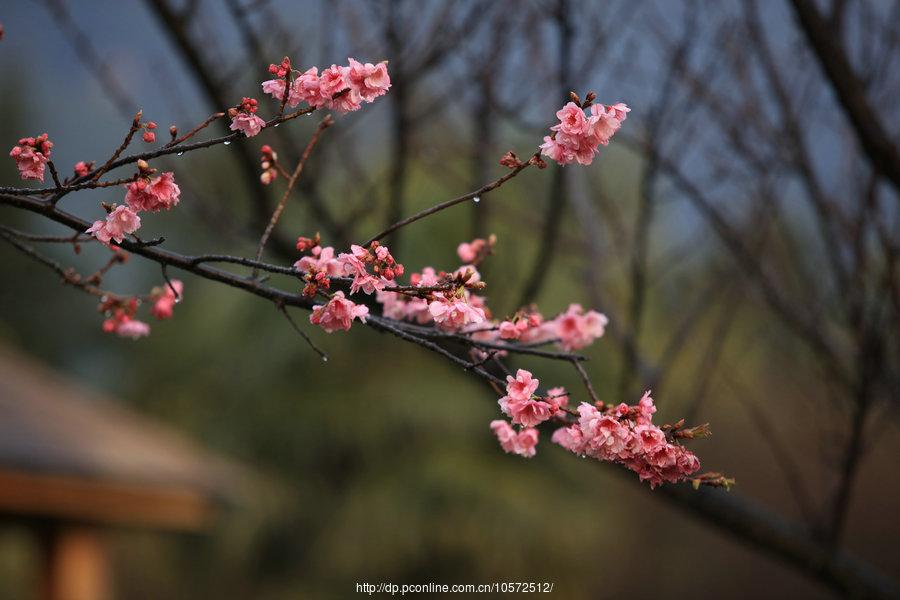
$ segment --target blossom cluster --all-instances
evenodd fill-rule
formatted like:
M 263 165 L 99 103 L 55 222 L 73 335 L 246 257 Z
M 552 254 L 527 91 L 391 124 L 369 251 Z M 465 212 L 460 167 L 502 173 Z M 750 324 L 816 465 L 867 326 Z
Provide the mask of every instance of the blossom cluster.
M 175 183 L 173 172 L 166 172 L 157 176 L 155 169 L 150 168 L 146 162 L 141 160 L 138 164 L 139 171 L 134 180 L 126 186 L 125 205 L 111 206 L 105 219 L 95 221 L 86 232 L 92 235 L 103 244 L 121 243 L 126 235 L 134 233 L 142 225 L 138 212 L 157 212 L 161 210 L 168 210 L 178 204 L 180 195 L 180 187 Z
M 136 318 L 136 313 L 141 302 L 139 298 L 135 297 L 124 299 L 117 297 L 104 297 L 97 309 L 106 315 L 102 328 L 105 333 L 113 333 L 121 337 L 135 339 L 148 336 L 151 330 L 149 324 Z M 179 280 L 173 280 L 164 286 L 154 288 L 146 299 L 154 302 L 149 313 L 159 320 L 164 320 L 172 317 L 174 306 L 181 299 L 183 292 L 183 283 Z
M 372 102 L 378 97 L 384 95 L 392 85 L 385 61 L 377 64 L 359 62 L 352 58 L 348 58 L 348 66 L 333 65 L 319 72 L 318 67 L 312 67 L 301 73 L 292 69 L 289 60 L 285 59 L 280 65 L 270 65 L 269 71 L 278 78 L 263 82 L 262 87 L 263 92 L 284 103 L 293 108 L 303 102 L 314 108 L 327 108 L 342 112 L 350 112 L 360 109 L 363 102 Z
M 156 138 L 155 129 L 157 128 L 157 124 L 153 120 L 143 125 L 144 132 L 142 135 L 142 139 L 147 143 L 151 143 L 155 142 Z
M 652 415 L 657 411 L 648 390 L 637 405 L 629 406 L 623 403 L 616 406 L 596 406 L 586 403 L 579 405 L 577 423 L 555 430 L 552 441 L 577 454 L 623 465 L 636 473 L 653 488 L 665 482 L 674 483 L 685 480 L 700 469 L 700 463 L 696 455 L 682 445 L 670 441 L 665 431 L 652 423 Z
M 48 138 L 48 133 L 35 137 L 28 137 L 19 139 L 18 144 L 12 148 L 9 154 L 16 161 L 16 165 L 22 179 L 26 180 L 30 179 L 44 181 L 45 164 L 49 161 L 53 144 Z
M 504 451 L 530 458 L 535 455 L 535 447 L 538 442 L 539 434 L 535 426 L 567 410 L 569 397 L 564 388 L 560 387 L 549 389 L 547 395 L 542 397 L 534 395 L 540 382 L 528 371 L 519 368 L 515 377 L 507 376 L 506 395 L 498 401 L 501 411 L 510 418 L 511 424 L 504 420 L 493 420 L 490 426 Z M 512 425 L 519 425 L 518 433 Z
M 623 403 L 617 406 L 582 404 L 577 408 L 577 421 L 554 431 L 552 441 L 577 454 L 624 465 L 655 487 L 665 482 L 674 483 L 687 479 L 701 467 L 699 461 L 693 453 L 668 437 L 665 431 L 651 422 L 656 409 L 648 391 L 635 406 L 630 406 Z M 576 414 L 568 408 L 569 397 L 564 388 L 551 388 L 545 396 L 537 395 L 539 381 L 527 370 L 519 369 L 515 377 L 507 376 L 506 395 L 498 400 L 499 408 L 511 421 L 493 420 L 490 426 L 504 451 L 527 457 L 534 456 L 539 436 L 536 426 L 552 419 L 566 422 L 570 414 Z
M 244 97 L 240 105 L 229 109 L 228 113 L 232 121 L 230 126 L 230 130 L 235 131 L 241 131 L 247 137 L 252 137 L 258 134 L 266 125 L 265 121 L 255 114 L 258 108 L 258 101 L 252 98 Z
M 535 395 L 539 382 L 529 371 L 519 368 L 515 377 L 507 376 L 506 395 L 498 400 L 498 404 L 502 412 L 510 417 L 512 423 L 527 427 L 532 427 L 550 419 L 559 412 L 567 408 L 568 396 L 563 388 L 554 388 L 548 392 L 548 396 L 540 397 Z
M 462 262 L 469 265 L 477 266 L 488 256 L 493 253 L 493 250 L 496 243 L 496 236 L 492 235 L 487 239 L 477 238 L 469 242 L 460 243 L 457 248 L 457 254 Z
M 351 253 L 340 253 L 337 259 L 342 275 L 353 277 L 350 289 L 351 293 L 356 293 L 361 290 L 366 294 L 371 294 L 388 286 L 394 285 L 394 279 L 404 274 L 404 266 L 396 262 L 387 246 L 380 245 L 378 241 L 373 241 L 368 249 L 358 245 L 351 245 Z
M 326 332 L 331 333 L 338 330 L 349 330 L 353 320 L 358 318 L 361 322 L 365 322 L 368 314 L 368 307 L 356 304 L 350 300 L 346 299 L 342 291 L 336 291 L 325 305 L 315 306 L 310 317 L 310 322 L 323 328 Z
M 569 102 L 555 114 L 560 122 L 551 128 L 552 134 L 544 137 L 544 143 L 540 146 L 542 154 L 563 165 L 574 162 L 584 165 L 591 165 L 600 145 L 607 145 L 612 137 L 620 128 L 630 110 L 623 102 L 612 105 L 591 104 L 592 95 L 588 95 L 589 100 L 583 104 Z M 589 108 L 589 115 L 585 115 L 585 108 Z

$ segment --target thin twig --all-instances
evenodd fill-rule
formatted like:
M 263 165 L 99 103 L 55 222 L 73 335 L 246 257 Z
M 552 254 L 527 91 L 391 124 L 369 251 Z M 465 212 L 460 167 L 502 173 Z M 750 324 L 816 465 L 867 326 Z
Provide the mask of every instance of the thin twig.
M 167 148 L 175 146 L 184 142 L 192 137 L 207 127 L 218 119 L 225 116 L 225 112 L 218 112 L 213 114 L 201 123 L 182 136 L 165 144 L 162 148 Z
M 397 222 L 377 234 L 361 245 L 367 247 L 372 243 L 401 228 L 426 217 L 463 202 L 478 198 L 496 189 L 531 165 L 531 161 L 526 161 L 500 178 L 474 191 L 438 204 Z M 540 153 L 537 153 L 533 156 L 538 157 Z
M 104 165 L 91 176 L 89 175 L 90 179 L 95 181 L 99 179 L 104 173 L 110 169 L 122 153 L 126 150 L 134 136 L 141 126 L 142 111 L 140 109 L 134 116 L 131 126 L 122 143 Z
M 276 307 L 285 317 L 291 325 L 294 330 L 305 340 L 312 350 L 321 356 L 324 362 L 328 362 L 328 357 L 326 353 L 315 345 L 311 339 L 298 325 L 290 315 L 286 307 L 283 303 L 276 303 Z
M 256 261 L 260 261 L 267 242 L 285 207 L 289 196 L 302 173 L 305 165 L 322 132 L 334 123 L 334 121 L 330 114 L 325 116 L 319 124 L 312 136 L 288 181 L 287 187 L 273 213 L 269 222 L 260 239 L 256 255 Z M 259 272 L 255 267 L 252 276 L 254 279 Z
M 581 363 L 573 359 L 571 362 L 580 376 L 586 388 L 591 399 L 595 403 L 601 402 L 600 401 L 594 389 L 587 373 Z

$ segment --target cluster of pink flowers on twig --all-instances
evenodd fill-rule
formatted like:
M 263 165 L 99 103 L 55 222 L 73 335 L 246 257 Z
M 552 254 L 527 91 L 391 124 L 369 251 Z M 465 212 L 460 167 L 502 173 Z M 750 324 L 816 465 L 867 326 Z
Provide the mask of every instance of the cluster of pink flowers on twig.
M 533 457 L 536 453 L 536 449 L 539 439 L 539 433 L 537 429 L 533 428 L 523 428 L 518 431 L 514 428 L 505 420 L 499 419 L 491 422 L 490 426 L 498 440 L 502 448 L 505 452 L 519 455 L 528 458 Z
M 353 320 L 358 318 L 361 322 L 365 322 L 369 311 L 365 305 L 356 304 L 350 300 L 346 299 L 342 291 L 336 291 L 325 305 L 318 305 L 314 307 L 309 322 L 320 327 L 329 333 L 340 330 L 346 331 L 350 329 Z
M 92 235 L 103 244 L 108 245 L 112 242 L 121 243 L 125 236 L 138 230 L 141 224 L 140 218 L 134 210 L 127 206 L 123 205 L 111 207 L 108 213 L 105 220 L 96 220 L 86 232 Z
M 157 212 L 161 210 L 169 210 L 178 204 L 180 196 L 180 188 L 175 182 L 173 172 L 165 172 L 158 176 L 153 176 L 153 172 L 145 168 L 137 179 L 126 186 L 126 192 L 125 201 L 129 208 L 137 212 Z
M 638 474 L 641 480 L 649 482 L 652 488 L 665 482 L 674 483 L 687 479 L 699 470 L 701 464 L 695 454 L 674 440 L 679 437 L 687 439 L 707 435 L 708 431 L 705 426 L 682 430 L 680 424 L 667 430 L 652 424 L 652 415 L 657 411 L 648 390 L 637 405 L 629 406 L 623 403 L 616 406 L 580 404 L 576 423 L 557 430 L 552 437 L 552 441 L 577 454 L 589 456 L 598 460 L 621 464 Z
M 156 138 L 155 129 L 157 128 L 157 124 L 155 122 L 151 121 L 142 126 L 145 132 L 142 135 L 142 139 L 147 143 L 151 143 L 155 142 Z
M 87 176 L 89 172 L 93 169 L 94 165 L 94 161 L 78 161 L 74 166 L 73 170 L 76 177 L 83 177 Z
M 542 153 L 562 165 L 574 162 L 584 165 L 591 164 L 601 145 L 606 145 L 621 126 L 630 110 L 623 102 L 612 105 L 592 104 L 595 96 L 592 92 L 587 95 L 585 103 L 581 103 L 573 92 L 573 101 L 568 103 L 556 113 L 559 123 L 551 128 L 552 134 L 544 137 L 544 142 L 541 146 Z M 589 109 L 589 115 L 585 115 L 585 109 Z
M 17 168 L 23 181 L 30 179 L 44 181 L 45 164 L 49 161 L 53 144 L 48 138 L 48 133 L 35 137 L 21 138 L 16 146 L 12 148 L 9 155 L 15 159 Z
M 348 252 L 337 253 L 332 246 L 322 246 L 319 234 L 297 238 L 296 249 L 304 254 L 293 266 L 304 282 L 303 293 L 307 298 L 324 297 L 326 302 L 313 306 L 309 321 L 328 333 L 350 330 L 354 321 L 367 322 L 369 305 L 354 302 L 349 295 L 374 295 L 383 317 L 435 328 L 429 335 L 469 343 L 471 362 L 459 361 L 497 383 L 503 382 L 482 365 L 515 350 L 569 361 L 576 366 L 594 403 L 582 402 L 575 411 L 569 407 L 569 393 L 561 386 L 539 393 L 540 381 L 524 368 L 506 377 L 505 393 L 497 402 L 506 419 L 492 420 L 490 427 L 505 452 L 533 458 L 540 436 L 537 426 L 550 421 L 564 426 L 553 432 L 552 441 L 577 454 L 624 465 L 653 487 L 685 480 L 727 487 L 733 482 L 716 473 L 694 476 L 700 466 L 698 458 L 679 441 L 709 435 L 706 426 L 684 428 L 683 421 L 659 427 L 651 422 L 656 409 L 648 391 L 636 405 L 608 405 L 599 401 L 580 362 L 586 358 L 573 353 L 605 335 L 607 316 L 574 303 L 554 318 L 545 319 L 535 306 L 524 307 L 508 318 L 495 320 L 481 292 L 486 286 L 478 270 L 483 261 L 494 252 L 496 236 L 460 243 L 456 252 L 463 264 L 454 270 L 440 271 L 430 266 L 410 275 L 408 286 L 400 283 L 406 269 L 376 237 L 367 246 L 352 245 Z M 104 205 L 107 218 L 95 221 L 86 231 L 114 251 L 109 263 L 83 282 L 77 274 L 68 276 L 69 281 L 102 298 L 99 309 L 105 316 L 102 330 L 133 340 L 150 334 L 150 325 L 136 318 L 139 305 L 150 303 L 149 313 L 158 320 L 170 319 L 183 294 L 183 283 L 175 279 L 139 298 L 110 295 L 98 287 L 107 270 L 128 256 L 115 246 L 141 227 L 140 213 L 168 210 L 179 204 L 180 190 L 171 171 L 159 174 L 145 160 L 136 160 L 138 173 L 128 182 L 123 205 Z M 347 66 L 312 67 L 300 73 L 287 58 L 268 69 L 276 77 L 262 83 L 262 90 L 282 103 L 277 123 L 310 111 L 306 110 L 284 116 L 284 108 L 306 102 L 311 109 L 327 108 L 342 112 L 354 111 L 384 95 L 392 85 L 386 63 L 361 63 L 350 57 Z M 538 150 L 560 164 L 591 164 L 601 145 L 607 145 L 631 111 L 624 103 L 597 105 L 592 91 L 583 102 L 576 96 L 555 114 L 559 120 Z M 60 183 L 50 157 L 52 145 L 46 133 L 36 138 L 22 138 L 11 152 L 22 178 L 43 180 L 47 163 L 58 186 L 71 184 L 71 178 Z M 170 130 L 174 147 L 226 113 L 231 120 L 230 129 L 253 138 L 267 125 L 257 114 L 258 101 L 245 96 L 238 105 L 216 114 L 179 140 L 174 124 Z M 495 188 L 528 166 L 547 167 L 537 151 L 525 162 L 509 151 L 499 163 L 514 171 L 480 190 L 423 212 L 388 228 L 381 236 L 432 213 Z M 155 122 L 142 123 L 139 111 L 122 146 L 94 176 L 96 181 L 111 167 L 139 130 L 148 144 L 156 141 Z M 283 170 L 271 147 L 261 147 L 261 184 L 270 184 Z M 78 162 L 74 169 L 76 178 L 83 180 L 94 174 L 93 163 Z M 282 208 L 278 209 L 260 242 L 258 258 Z M 555 353 L 531 347 L 555 342 L 564 353 Z M 350 289 L 331 292 L 333 278 Z
M 102 298 L 98 310 L 107 316 L 101 327 L 105 333 L 113 333 L 121 337 L 134 339 L 149 336 L 151 329 L 149 324 L 136 318 L 136 314 L 141 303 L 140 299 L 136 297 L 126 298 L 111 296 Z M 172 317 L 174 305 L 180 301 L 183 293 L 183 283 L 179 280 L 172 280 L 163 286 L 155 287 L 144 299 L 153 302 L 150 313 L 159 320 L 164 320 Z
M 371 294 L 393 284 L 395 278 L 403 275 L 405 266 L 396 262 L 388 248 L 376 241 L 371 244 L 369 250 L 358 245 L 351 245 L 351 253 L 342 253 L 338 255 L 337 260 L 341 270 L 341 275 L 353 277 L 350 289 L 351 293 L 362 291 L 366 294 Z
M 138 164 L 139 171 L 134 181 L 126 185 L 125 205 L 107 207 L 107 215 L 105 219 L 95 221 L 86 232 L 92 235 L 103 244 L 121 243 L 126 235 L 135 233 L 142 224 L 138 212 L 157 212 L 161 210 L 168 210 L 178 204 L 181 188 L 174 182 L 174 173 L 168 172 L 155 176 L 156 170 L 152 168 L 142 159 Z
M 154 303 L 150 310 L 151 314 L 159 320 L 165 320 L 171 318 L 173 314 L 174 306 L 181 300 L 183 293 L 183 283 L 179 280 L 172 280 L 167 285 L 154 288 L 151 292 L 151 299 L 154 299 Z
M 546 396 L 540 397 L 535 395 L 540 382 L 529 371 L 519 368 L 515 377 L 507 376 L 506 395 L 499 399 L 498 403 L 502 412 L 509 417 L 512 424 L 504 420 L 493 420 L 490 425 L 502 447 L 508 453 L 514 453 L 526 457 L 533 457 L 536 452 L 535 447 L 539 439 L 539 433 L 535 426 L 554 417 L 559 413 L 566 412 L 569 398 L 564 388 L 560 387 L 550 389 Z M 518 434 L 512 425 L 520 426 Z
M 244 97 L 240 105 L 229 109 L 228 114 L 232 121 L 230 127 L 231 131 L 241 131 L 247 137 L 252 137 L 260 133 L 266 124 L 264 120 L 255 114 L 258 108 L 258 101 L 252 98 Z
M 385 61 L 377 64 L 359 62 L 352 58 L 348 59 L 348 66 L 333 65 L 321 71 L 316 67 L 312 67 L 303 72 L 293 70 L 289 59 L 285 58 L 280 65 L 270 65 L 269 71 L 278 78 L 263 82 L 262 91 L 292 108 L 303 102 L 314 108 L 327 108 L 342 112 L 349 112 L 358 110 L 363 102 L 372 102 L 378 97 L 384 95 L 392 85 Z M 285 101 L 285 90 L 288 96 Z

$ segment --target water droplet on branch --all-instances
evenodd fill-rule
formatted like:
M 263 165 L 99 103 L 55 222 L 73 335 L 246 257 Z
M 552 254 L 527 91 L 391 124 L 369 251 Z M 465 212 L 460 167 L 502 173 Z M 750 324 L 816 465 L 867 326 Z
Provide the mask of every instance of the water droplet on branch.
M 478 197 L 477 195 L 473 197 L 473 202 L 477 203 L 476 204 L 480 202 L 481 199 L 479 195 Z
M 177 156 L 182 156 L 184 153 L 184 151 L 182 151 L 177 153 Z
M 226 145 L 230 145 L 231 143 L 231 141 L 224 141 L 223 144 Z

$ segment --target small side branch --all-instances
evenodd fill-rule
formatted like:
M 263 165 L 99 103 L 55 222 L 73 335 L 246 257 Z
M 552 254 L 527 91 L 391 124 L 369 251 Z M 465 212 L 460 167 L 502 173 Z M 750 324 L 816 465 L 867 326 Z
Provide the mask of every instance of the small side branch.
M 283 303 L 276 303 L 277 308 L 285 317 L 296 332 L 304 339 L 311 349 L 315 352 L 322 358 L 323 362 L 328 362 L 328 355 L 322 350 L 318 348 L 308 335 L 301 329 L 291 316 Z
M 315 146 L 322 132 L 334 123 L 333 118 L 328 114 L 319 124 L 316 130 L 312 136 L 288 181 L 287 187 L 281 199 L 276 207 L 266 228 L 260 239 L 255 259 L 256 261 L 260 261 L 266 244 L 284 209 L 287 201 L 302 173 L 305 165 Z M 253 278 L 258 275 L 258 269 L 254 267 Z

